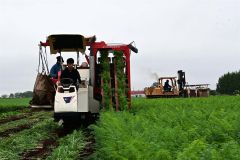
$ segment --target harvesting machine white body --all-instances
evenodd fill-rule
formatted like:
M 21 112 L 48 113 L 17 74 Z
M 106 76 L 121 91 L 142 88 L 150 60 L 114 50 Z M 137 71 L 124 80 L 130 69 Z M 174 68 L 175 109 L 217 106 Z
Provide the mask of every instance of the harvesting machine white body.
M 77 69 L 81 76 L 83 82 L 80 84 L 78 89 L 77 90 L 76 86 L 71 84 L 67 86 L 65 86 L 59 83 L 57 87 L 54 104 L 54 116 L 56 120 L 72 118 L 72 117 L 85 118 L 85 117 L 90 115 L 99 113 L 99 101 L 95 100 L 93 97 L 93 87 L 88 84 L 89 80 L 90 70 L 85 68 L 83 69 Z

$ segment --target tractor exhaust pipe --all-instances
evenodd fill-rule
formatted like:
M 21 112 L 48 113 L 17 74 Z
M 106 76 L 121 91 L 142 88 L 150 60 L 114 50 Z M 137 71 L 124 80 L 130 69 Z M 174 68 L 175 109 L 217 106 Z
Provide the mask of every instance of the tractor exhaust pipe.
M 135 44 L 134 40 L 133 42 L 131 42 L 128 46 L 129 49 L 136 53 L 138 53 L 138 49 L 134 46 L 132 44 L 134 43 Z

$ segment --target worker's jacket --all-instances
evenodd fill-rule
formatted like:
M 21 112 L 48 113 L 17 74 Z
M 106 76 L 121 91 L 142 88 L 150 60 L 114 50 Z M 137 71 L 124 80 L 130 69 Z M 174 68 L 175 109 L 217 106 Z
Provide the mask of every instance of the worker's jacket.
M 62 71 L 61 78 L 69 78 L 73 80 L 74 85 L 78 84 L 77 83 L 77 79 L 78 80 L 80 84 L 81 82 L 81 80 L 79 72 L 75 69 L 74 70 L 73 68 L 71 72 L 68 68 L 64 68 L 66 69 Z
M 53 65 L 50 71 L 50 76 L 56 79 L 57 79 L 58 75 L 58 71 L 62 70 L 61 69 L 61 64 L 57 63 L 54 65 Z

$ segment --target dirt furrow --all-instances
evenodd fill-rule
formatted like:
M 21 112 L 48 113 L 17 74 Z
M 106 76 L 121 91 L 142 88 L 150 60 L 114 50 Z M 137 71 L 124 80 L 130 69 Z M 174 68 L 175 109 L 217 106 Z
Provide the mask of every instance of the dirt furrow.
M 85 129 L 84 132 L 85 137 L 86 137 L 85 141 L 86 141 L 85 145 L 83 149 L 80 153 L 80 159 L 87 159 L 90 155 L 94 153 L 95 151 L 94 144 L 95 146 L 95 139 L 93 134 L 92 134 L 90 129 Z
M 19 132 L 25 129 L 30 129 L 35 122 L 31 122 L 31 123 L 20 125 L 14 128 L 11 128 L 6 130 L 2 132 L 0 132 L 0 137 L 7 137 L 11 135 L 12 134 L 18 133 Z
M 32 115 L 30 114 L 24 114 L 22 115 L 10 116 L 10 117 L 2 119 L 0 119 L 0 124 L 4 124 L 9 122 L 19 120 L 27 117 L 28 116 Z
M 52 137 L 41 141 L 40 141 L 36 148 L 32 149 L 33 150 L 28 150 L 24 152 L 21 154 L 22 160 L 42 159 L 44 159 L 48 156 L 49 156 L 52 151 L 57 147 L 58 147 L 59 144 L 57 140 L 65 136 L 71 132 L 71 130 L 62 129 L 58 129 L 51 133 Z
M 87 127 L 91 124 L 85 125 L 77 125 L 73 123 L 71 123 L 66 125 L 62 128 L 60 128 L 49 134 L 51 135 L 50 138 L 40 141 L 36 148 L 29 150 L 24 151 L 22 154 L 20 154 L 22 160 L 40 159 L 44 159 L 48 157 L 54 149 L 58 147 L 59 145 L 58 139 L 65 137 L 67 135 L 72 133 L 74 129 L 79 129 L 82 127 L 83 127 L 83 131 L 87 142 L 84 148 L 80 154 L 81 155 L 80 157 L 84 159 L 89 156 L 95 151 L 94 148 L 95 141 L 94 137 L 91 133 L 91 132 Z
M 26 118 L 33 115 L 33 113 L 43 111 L 50 111 L 53 109 L 48 109 L 34 108 L 30 108 L 27 110 L 23 110 L 21 114 L 17 115 L 15 115 L 1 119 L 0 120 L 0 125 L 13 121 L 14 121 Z
M 35 149 L 24 152 L 21 156 L 22 156 L 22 160 L 39 159 L 45 159 L 52 151 L 52 150 L 58 146 L 58 143 L 55 138 L 48 138 L 50 139 L 46 139 L 42 141 L 41 141 Z

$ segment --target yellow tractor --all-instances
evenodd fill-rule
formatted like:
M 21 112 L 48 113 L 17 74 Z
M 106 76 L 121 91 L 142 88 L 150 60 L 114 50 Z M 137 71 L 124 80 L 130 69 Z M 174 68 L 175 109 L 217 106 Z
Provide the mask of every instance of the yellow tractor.
M 181 70 L 179 70 L 178 73 L 178 79 L 177 81 L 177 77 L 160 77 L 158 80 L 158 82 L 154 82 L 151 87 L 148 87 L 144 88 L 144 92 L 147 98 L 167 97 L 173 97 L 184 96 L 185 94 L 184 88 L 186 83 L 185 80 L 185 72 L 184 72 Z
M 177 77 L 160 77 L 158 80 L 158 82 L 154 82 L 152 86 L 144 88 L 144 93 L 147 98 L 167 97 L 208 97 L 209 95 L 209 90 L 208 85 L 210 84 L 202 84 L 186 85 L 185 74 L 186 73 L 181 70 L 179 70 L 178 73 L 178 79 L 177 81 Z

